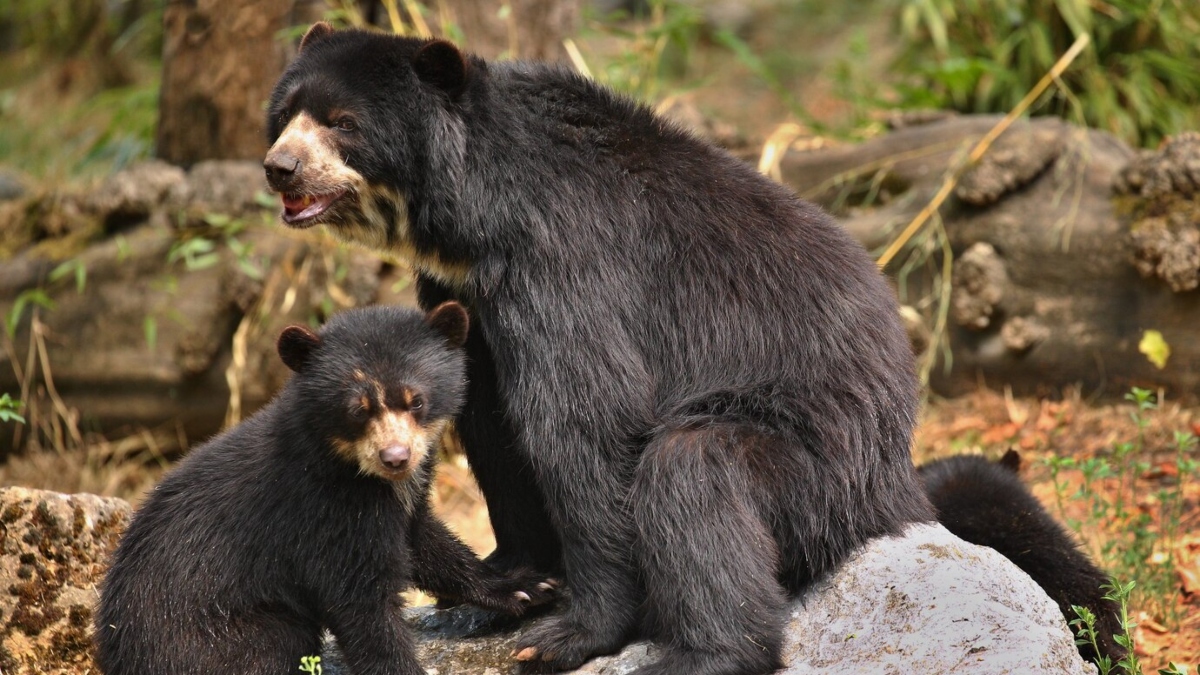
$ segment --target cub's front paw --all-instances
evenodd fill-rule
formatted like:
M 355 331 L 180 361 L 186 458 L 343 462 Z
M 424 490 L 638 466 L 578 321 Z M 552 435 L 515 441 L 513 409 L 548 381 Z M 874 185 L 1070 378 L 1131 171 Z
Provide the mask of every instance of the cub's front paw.
M 487 609 L 515 616 L 520 616 L 532 608 L 546 605 L 557 599 L 561 583 L 557 579 L 547 578 L 545 574 L 527 570 L 517 570 L 496 579 L 489 584 L 486 592 L 480 597 L 470 599 L 474 604 Z

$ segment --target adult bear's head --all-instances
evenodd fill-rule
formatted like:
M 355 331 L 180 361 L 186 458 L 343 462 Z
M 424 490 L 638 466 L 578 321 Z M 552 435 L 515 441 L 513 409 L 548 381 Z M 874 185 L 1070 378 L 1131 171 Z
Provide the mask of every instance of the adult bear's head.
M 453 281 L 465 274 L 465 265 L 442 247 L 413 236 L 413 222 L 435 216 L 429 212 L 430 180 L 440 181 L 439 190 L 461 173 L 459 165 L 465 152 L 465 134 L 458 108 L 466 91 L 487 69 L 483 61 L 468 57 L 449 42 L 401 37 L 356 30 L 337 30 L 318 22 L 303 37 L 298 56 L 277 83 L 271 98 L 266 127 L 271 146 L 263 163 L 269 185 L 283 197 L 282 221 L 296 229 L 325 223 L 337 237 L 400 256 L 433 275 Z

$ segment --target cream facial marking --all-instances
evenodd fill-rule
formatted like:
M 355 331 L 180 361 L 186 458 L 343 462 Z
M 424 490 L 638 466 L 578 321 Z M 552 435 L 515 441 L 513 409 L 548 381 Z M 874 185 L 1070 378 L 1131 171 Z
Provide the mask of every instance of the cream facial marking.
M 442 420 L 425 427 L 421 426 L 408 411 L 402 412 L 385 409 L 369 421 L 362 436 L 356 440 L 334 439 L 333 445 L 336 452 L 346 460 L 357 465 L 361 473 L 396 482 L 418 478 L 431 448 L 435 446 L 445 425 Z
M 347 193 L 361 193 L 366 187 L 366 181 L 359 173 L 347 165 L 340 155 L 333 136 L 337 131 L 319 124 L 306 112 L 301 112 L 290 121 L 266 155 L 264 166 L 271 186 L 281 193 L 283 205 L 282 220 L 293 227 L 308 227 L 322 221 L 318 218 Z
M 408 202 L 404 194 L 383 186 L 369 184 L 363 176 L 346 164 L 338 149 L 337 138 L 339 131 L 320 124 L 306 112 L 301 112 L 290 121 L 269 151 L 264 162 L 272 188 L 281 193 L 283 204 L 282 220 L 291 227 L 305 228 L 324 223 L 338 239 L 378 252 L 385 252 L 408 264 L 415 270 L 457 288 L 466 287 L 470 271 L 469 265 L 444 259 L 435 252 L 418 252 L 411 240 Z

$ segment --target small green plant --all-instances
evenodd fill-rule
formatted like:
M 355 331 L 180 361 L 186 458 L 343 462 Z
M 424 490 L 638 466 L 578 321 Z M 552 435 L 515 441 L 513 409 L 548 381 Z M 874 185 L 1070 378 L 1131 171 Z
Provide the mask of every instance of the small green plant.
M 209 268 L 219 262 L 220 256 L 216 250 L 216 242 L 203 236 L 197 236 L 180 240 L 171 245 L 168 251 L 168 263 L 183 262 L 185 268 L 189 271 L 197 271 Z
M 301 658 L 300 671 L 314 675 L 322 675 L 321 656 L 305 656 Z
M 246 275 L 260 281 L 264 275 L 262 262 L 255 254 L 253 245 L 242 241 L 238 237 L 246 228 L 246 221 L 224 214 L 210 213 L 203 216 L 203 221 L 209 227 L 200 232 L 180 239 L 171 245 L 168 251 L 168 263 L 182 262 L 187 271 L 197 271 L 209 268 L 220 262 L 221 254 L 218 247 L 223 244 L 234 256 L 235 262 Z
M 1100 562 L 1117 579 L 1127 579 L 1128 583 L 1113 588 L 1114 599 L 1129 602 L 1131 594 L 1133 604 L 1169 626 L 1177 626 L 1181 618 L 1174 570 L 1185 509 L 1185 487 L 1197 474 L 1200 464 L 1195 458 L 1198 441 L 1191 432 L 1175 432 L 1173 440 L 1175 479 L 1168 478 L 1154 494 L 1157 511 L 1138 503 L 1138 478 L 1145 475 L 1150 467 L 1147 434 L 1158 403 L 1152 391 L 1134 387 L 1125 397 L 1132 404 L 1130 416 L 1136 430 L 1132 439 L 1115 443 L 1108 455 L 1077 460 L 1072 458 L 1049 458 L 1046 463 L 1050 471 L 1060 513 L 1068 500 L 1077 500 L 1087 506 L 1083 519 L 1067 518 L 1067 524 L 1083 538 L 1085 531 L 1103 530 L 1108 535 L 1100 550 Z M 1081 480 L 1078 490 L 1071 495 L 1063 472 L 1078 469 Z M 1086 628 L 1085 616 L 1079 615 L 1077 626 Z M 1089 639 L 1086 630 L 1080 630 L 1080 639 Z
M 25 418 L 18 412 L 22 405 L 22 401 L 12 398 L 7 392 L 0 396 L 0 422 L 15 422 L 23 424 L 26 422 Z
M 1094 653 L 1100 655 L 1094 662 L 1098 667 L 1100 675 L 1109 675 L 1113 670 L 1115 666 L 1109 656 L 1102 655 L 1098 643 L 1099 639 L 1096 629 L 1097 617 L 1089 608 L 1072 604 L 1071 609 L 1077 617 L 1069 622 L 1076 635 L 1075 643 L 1080 646 L 1090 646 Z
M 1135 653 L 1134 644 L 1131 635 L 1137 623 L 1129 615 L 1129 599 L 1136 582 L 1131 581 L 1125 584 L 1115 583 L 1102 586 L 1106 591 L 1105 598 L 1116 603 L 1119 607 L 1118 618 L 1122 633 L 1114 635 L 1114 641 L 1126 650 L 1126 655 L 1114 664 L 1109 656 L 1101 656 L 1095 661 L 1100 675 L 1108 675 L 1112 673 L 1122 673 L 1126 675 L 1143 675 L 1142 667 Z M 1095 629 L 1096 617 L 1088 608 L 1074 605 L 1070 607 L 1077 617 L 1069 622 L 1076 634 L 1076 644 L 1090 647 L 1099 655 L 1098 636 Z M 1156 671 L 1160 675 L 1188 675 L 1189 667 L 1170 661 L 1167 667 Z
M 34 307 L 41 307 L 49 310 L 54 308 L 55 304 L 46 292 L 40 288 L 30 288 L 19 293 L 6 318 L 5 326 L 8 337 L 13 338 L 27 308 Z
M 156 316 L 148 315 L 143 320 L 143 334 L 148 350 L 152 352 L 156 349 L 157 343 L 158 325 Z
M 81 295 L 85 289 L 87 276 L 87 269 L 81 259 L 77 258 L 71 258 L 54 268 L 50 273 L 48 278 L 51 283 L 54 283 L 69 276 L 73 276 L 76 287 L 76 292 Z

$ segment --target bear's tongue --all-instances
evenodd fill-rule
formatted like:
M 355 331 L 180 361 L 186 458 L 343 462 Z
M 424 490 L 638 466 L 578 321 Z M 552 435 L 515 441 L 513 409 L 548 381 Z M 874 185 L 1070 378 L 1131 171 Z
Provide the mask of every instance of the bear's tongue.
M 315 217 L 325 211 L 343 192 L 339 191 L 334 193 L 319 195 L 297 195 L 285 194 L 281 195 L 284 209 L 283 218 L 287 223 L 295 223 Z

